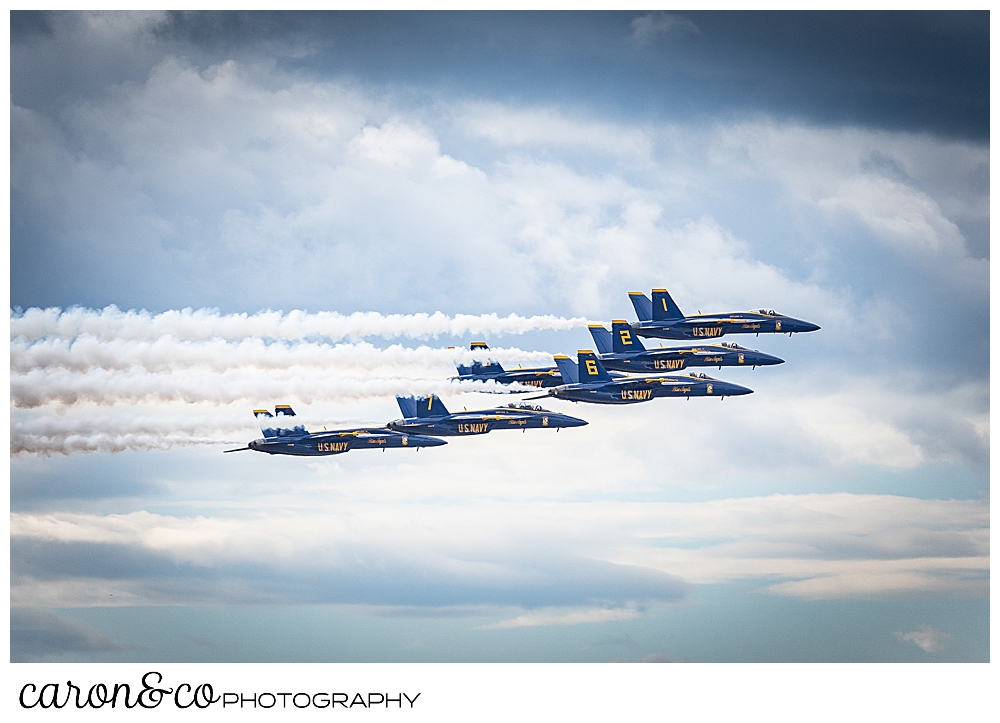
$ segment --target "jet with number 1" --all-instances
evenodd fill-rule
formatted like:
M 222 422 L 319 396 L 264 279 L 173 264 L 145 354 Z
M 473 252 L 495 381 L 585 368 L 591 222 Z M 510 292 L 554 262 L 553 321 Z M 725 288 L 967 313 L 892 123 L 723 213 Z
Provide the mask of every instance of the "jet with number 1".
M 747 366 L 751 367 L 781 364 L 784 360 L 771 355 L 732 344 L 722 343 L 646 349 L 638 337 L 634 335 L 628 322 L 623 320 L 613 320 L 611 333 L 601 323 L 588 326 L 597 347 L 601 363 L 606 369 L 642 373 L 661 373 L 667 371 L 678 371 L 690 366 Z
M 612 378 L 592 350 L 578 350 L 578 365 L 565 355 L 558 355 L 554 357 L 564 379 L 569 379 L 570 383 L 549 389 L 547 395 L 532 397 L 527 399 L 539 399 L 548 396 L 569 401 L 605 404 L 628 404 L 649 401 L 655 398 L 700 396 L 721 398 L 752 393 L 751 389 L 732 383 L 714 379 L 704 374 L 695 374 Z
M 790 334 L 820 330 L 818 325 L 783 315 L 771 310 L 764 310 L 685 316 L 665 289 L 652 289 L 652 301 L 641 292 L 628 292 L 639 321 L 630 326 L 638 336 L 671 339 L 709 339 L 736 333 L 786 333 Z

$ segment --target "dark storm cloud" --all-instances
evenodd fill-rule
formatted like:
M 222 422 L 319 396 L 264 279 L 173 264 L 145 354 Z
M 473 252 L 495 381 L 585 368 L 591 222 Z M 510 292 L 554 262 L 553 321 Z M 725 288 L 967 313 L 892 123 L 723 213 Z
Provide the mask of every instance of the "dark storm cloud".
M 55 34 L 50 19 L 51 11 L 11 11 L 10 16 L 10 30 L 12 43 L 29 40 L 34 37 L 51 37 Z
M 54 16 L 14 12 L 11 34 L 24 41 L 12 48 L 12 91 L 14 104 L 30 107 L 48 105 L 41 95 L 66 91 L 64 77 L 76 78 L 83 93 L 97 89 L 75 70 L 83 59 L 89 73 L 118 83 L 155 57 L 181 53 L 197 63 L 266 57 L 316 77 L 352 76 L 366 82 L 534 102 L 587 103 L 623 115 L 677 118 L 754 111 L 824 123 L 917 130 L 983 140 L 989 137 L 989 16 L 987 12 L 696 12 L 663 16 L 631 12 L 346 12 L 312 13 L 248 12 L 172 12 L 150 22 L 147 31 L 106 49 L 106 63 L 92 62 L 93 47 L 79 41 L 79 14 L 63 13 Z M 636 28 L 647 28 L 642 44 L 634 42 Z M 61 46 L 78 51 L 52 53 Z
M 91 653 L 101 651 L 121 650 L 122 646 L 97 629 L 85 624 L 69 620 L 43 609 L 19 608 L 13 606 L 11 610 L 10 655 L 11 662 L 31 662 L 66 653 Z

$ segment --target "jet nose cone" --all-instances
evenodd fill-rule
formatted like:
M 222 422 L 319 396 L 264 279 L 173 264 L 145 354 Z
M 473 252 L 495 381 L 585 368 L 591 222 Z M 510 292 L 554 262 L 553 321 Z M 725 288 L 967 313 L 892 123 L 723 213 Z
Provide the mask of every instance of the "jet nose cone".
M 420 436 L 415 438 L 411 436 L 411 440 L 415 439 L 418 443 L 418 446 L 427 446 L 425 447 L 441 446 L 447 444 L 447 441 L 436 437 L 426 436 Z
M 788 326 L 792 327 L 788 331 L 801 332 L 810 332 L 820 330 L 821 326 L 805 321 L 796 319 Z
M 757 353 L 754 358 L 754 364 L 762 366 L 765 365 L 775 365 L 784 363 L 784 360 L 778 357 L 764 353 Z
M 585 420 L 569 416 L 562 416 L 559 421 L 560 425 L 566 427 L 573 427 L 584 426 L 589 423 Z
M 724 383 L 718 393 L 724 396 L 736 396 L 752 394 L 753 390 L 734 383 Z

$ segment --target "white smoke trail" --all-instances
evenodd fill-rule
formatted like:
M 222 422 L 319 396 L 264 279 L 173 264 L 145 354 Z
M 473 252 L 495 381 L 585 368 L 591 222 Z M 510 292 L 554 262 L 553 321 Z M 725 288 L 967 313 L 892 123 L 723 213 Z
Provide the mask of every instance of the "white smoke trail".
M 69 454 L 77 452 L 100 452 L 115 453 L 128 450 L 139 451 L 163 450 L 178 446 L 217 445 L 221 447 L 224 443 L 235 447 L 241 446 L 243 442 L 230 441 L 223 438 L 202 437 L 175 432 L 148 434 L 128 433 L 117 435 L 95 432 L 83 434 L 53 435 L 49 436 L 33 435 L 21 435 L 11 431 L 11 454 L 31 453 L 44 455 L 59 454 Z
M 116 340 L 151 341 L 167 336 L 190 341 L 202 341 L 215 338 L 229 340 L 255 338 L 291 341 L 320 338 L 336 341 L 347 338 L 358 339 L 368 336 L 420 338 L 435 337 L 444 334 L 458 336 L 473 335 L 519 334 L 539 330 L 562 330 L 584 327 L 589 322 L 583 318 L 567 318 L 548 315 L 525 317 L 513 314 L 503 317 L 493 314 L 448 316 L 440 312 L 384 315 L 376 312 L 358 312 L 345 316 L 336 312 L 266 311 L 253 314 L 223 314 L 213 309 L 194 309 L 172 310 L 156 314 L 141 310 L 122 311 L 113 305 L 100 310 L 75 307 L 64 310 L 57 308 L 30 308 L 21 313 L 11 310 L 11 338 L 34 340 L 49 338 L 72 339 L 86 334 L 107 341 Z
M 432 348 L 423 346 L 413 349 L 396 344 L 382 350 L 367 342 L 331 344 L 311 342 L 268 342 L 255 338 L 233 342 L 220 339 L 191 342 L 167 336 L 154 341 L 104 340 L 87 335 L 73 339 L 47 338 L 33 342 L 21 337 L 11 341 L 11 371 L 17 373 L 27 373 L 33 370 L 61 368 L 73 371 L 100 369 L 123 371 L 138 368 L 151 372 L 170 372 L 201 367 L 220 372 L 237 368 L 253 368 L 265 370 L 286 369 L 295 366 L 334 369 L 397 370 L 401 372 L 405 369 L 426 371 L 433 369 L 442 374 L 453 373 L 454 365 L 488 357 L 504 363 L 523 362 L 552 366 L 552 357 L 549 353 L 503 348 L 472 352 L 464 348 Z
M 475 317 L 351 315 L 268 312 L 252 316 L 188 310 L 154 315 L 108 308 L 100 311 L 81 309 L 31 309 L 11 317 L 11 454 L 163 449 L 177 445 L 231 444 L 252 436 L 248 410 L 269 400 L 308 405 L 317 402 L 344 402 L 409 394 L 453 395 L 468 392 L 538 391 L 480 383 L 449 381 L 457 364 L 490 357 L 512 367 L 514 362 L 545 366 L 553 364 L 549 353 L 503 348 L 472 352 L 464 348 L 408 348 L 396 343 L 383 350 L 367 342 L 334 344 L 313 338 L 355 334 L 413 335 L 447 331 L 524 331 L 550 324 L 566 326 L 577 321 L 542 317 Z M 319 419 L 310 428 L 373 425 L 372 420 L 343 424 Z M 204 407 L 241 403 L 238 409 L 221 416 Z
M 137 450 L 164 449 L 178 445 L 242 446 L 250 439 L 259 437 L 259 425 L 250 412 L 254 406 L 263 406 L 259 401 L 255 405 L 237 404 L 225 407 L 209 403 L 194 404 L 163 402 L 106 406 L 84 403 L 69 407 L 55 403 L 32 409 L 14 408 L 11 413 L 11 454 L 30 453 L 50 454 L 89 451 L 119 452 L 128 449 Z M 389 419 L 377 420 L 328 416 L 323 409 L 298 407 L 298 420 L 311 431 L 326 429 L 383 426 Z
M 308 403 L 412 394 L 451 394 L 474 391 L 508 391 L 491 384 L 443 379 L 391 376 L 327 374 L 319 370 L 295 367 L 281 370 L 233 369 L 220 373 L 209 370 L 195 369 L 165 373 L 148 373 L 141 370 L 116 371 L 96 369 L 81 373 L 60 369 L 11 374 L 11 400 L 15 406 L 32 408 L 55 400 L 69 406 L 83 401 L 107 404 L 153 400 L 227 403 L 289 397 Z

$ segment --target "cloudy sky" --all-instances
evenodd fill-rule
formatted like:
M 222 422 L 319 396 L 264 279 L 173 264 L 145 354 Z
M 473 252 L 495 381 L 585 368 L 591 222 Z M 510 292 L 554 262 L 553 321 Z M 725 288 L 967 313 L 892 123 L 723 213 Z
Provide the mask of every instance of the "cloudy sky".
M 11 26 L 11 660 L 100 661 L 976 661 L 989 659 L 989 23 L 987 13 L 621 13 L 12 13 Z M 786 359 L 781 367 L 713 371 L 756 392 L 720 402 L 665 400 L 616 409 L 552 401 L 550 408 L 588 419 L 587 428 L 452 440 L 446 447 L 303 459 L 220 453 L 260 435 L 250 410 L 290 402 L 310 428 L 382 423 L 399 416 L 393 394 L 435 392 L 452 408 L 483 408 L 510 400 L 447 382 L 470 340 L 486 339 L 503 364 L 538 364 L 592 345 L 586 323 L 635 318 L 626 292 L 666 286 L 685 312 L 772 308 L 823 326 L 817 334 L 732 339 Z

